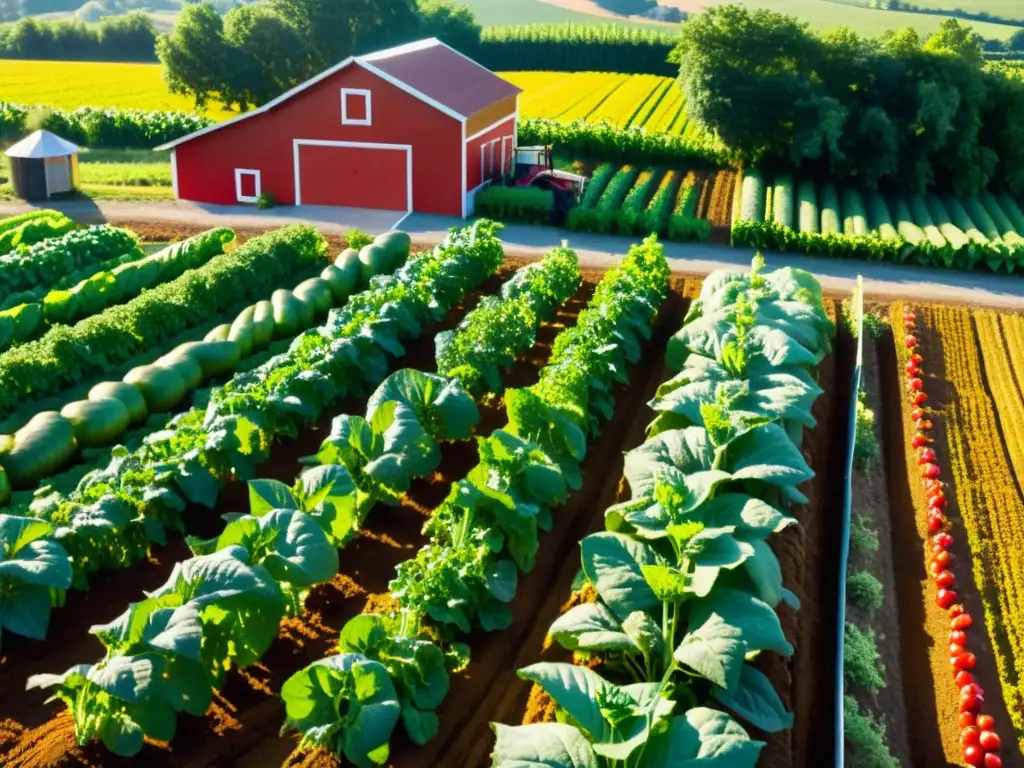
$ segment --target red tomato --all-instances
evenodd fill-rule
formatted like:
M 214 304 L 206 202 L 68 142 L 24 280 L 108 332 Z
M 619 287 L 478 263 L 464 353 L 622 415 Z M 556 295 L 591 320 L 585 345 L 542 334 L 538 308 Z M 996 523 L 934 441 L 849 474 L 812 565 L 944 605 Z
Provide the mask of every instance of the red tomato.
M 919 391 L 914 394 L 912 401 L 914 405 L 919 406 L 925 403 L 928 399 L 927 394 L 922 391 Z
M 975 726 L 970 726 L 962 729 L 959 739 L 961 746 L 965 747 L 967 746 L 979 744 L 981 730 Z
M 915 377 L 908 379 L 907 386 L 908 391 L 919 391 L 923 389 L 923 382 L 920 378 Z
M 985 754 L 983 764 L 984 768 L 1002 768 L 1002 763 L 1001 759 L 997 754 L 989 752 Z
M 930 575 L 933 579 L 937 578 L 938 574 L 945 570 L 945 566 L 933 561 L 929 562 L 928 569 Z
M 945 497 L 941 495 L 934 495 L 928 499 L 928 505 L 930 509 L 943 510 L 947 508 L 947 501 Z
M 920 369 L 918 363 L 912 360 L 908 360 L 905 366 L 905 372 L 909 375 L 916 375 Z
M 938 574 L 935 579 L 937 584 L 940 588 L 948 588 L 953 586 L 955 582 L 955 578 L 951 571 L 945 570 Z
M 905 346 L 908 348 L 914 348 L 917 344 L 917 340 L 915 336 L 908 334 L 905 339 Z
M 911 413 L 911 420 L 916 422 L 924 417 L 924 413 L 923 409 L 919 408 L 914 408 Z
M 976 662 L 976 658 L 974 654 L 969 652 L 965 652 L 960 655 L 951 658 L 951 663 L 957 670 L 968 669 L 974 669 Z
M 962 729 L 976 724 L 976 715 L 972 712 L 961 712 L 959 715 L 959 724 Z
M 926 432 L 933 429 L 933 424 L 931 420 L 922 418 L 922 419 L 917 420 L 916 424 L 917 430 Z
M 993 752 L 999 750 L 1001 746 L 1001 739 L 995 732 L 988 730 L 983 730 L 980 735 L 980 744 L 986 751 Z
M 955 603 L 958 597 L 956 592 L 952 590 L 940 589 L 937 594 L 936 601 L 939 607 L 946 609 Z
M 962 605 L 956 605 L 949 609 L 948 614 L 950 617 L 952 619 L 957 617 L 964 613 L 965 611 Z
M 926 445 L 928 441 L 926 437 L 919 434 L 917 434 L 912 437 L 911 442 L 913 448 L 920 448 Z
M 943 569 L 947 568 L 953 559 L 951 553 L 946 550 L 944 550 L 933 555 L 931 559 L 935 564 L 941 565 Z
M 976 683 L 972 682 L 961 687 L 960 692 L 960 698 L 963 699 L 968 698 L 971 696 L 975 696 L 980 699 L 984 700 L 984 690 Z
M 976 713 L 980 711 L 984 701 L 974 695 L 965 699 L 960 699 L 959 709 L 960 713 L 970 711 Z
M 921 473 L 923 477 L 932 478 L 937 478 L 940 474 L 940 469 L 938 465 L 931 463 L 924 464 L 921 469 Z
M 923 357 L 918 353 L 914 352 L 916 353 L 912 353 L 910 359 L 915 362 L 920 363 L 924 361 Z
M 973 745 L 964 748 L 963 753 L 963 758 L 968 765 L 975 766 L 983 766 L 984 758 L 984 752 L 980 747 Z
M 974 682 L 974 677 L 968 670 L 961 670 L 955 674 L 955 683 L 959 689 Z
M 929 546 L 929 552 L 933 557 L 937 555 L 942 552 L 946 551 L 946 548 L 940 544 L 934 543 Z
M 962 646 L 966 646 L 967 642 L 967 634 L 960 630 L 953 630 L 950 634 L 950 642 L 955 643 Z M 957 685 L 961 687 L 968 683 L 961 683 L 958 679 Z M 971 673 L 964 673 L 969 675 Z M 973 680 L 967 682 L 973 682 Z
M 951 625 L 952 629 L 958 629 L 962 630 L 971 626 L 973 622 L 971 614 L 963 613 L 952 619 Z
M 933 462 L 937 459 L 937 455 L 933 448 L 925 448 L 921 449 L 918 460 L 918 464 L 927 464 Z
M 944 517 L 940 515 L 929 515 L 928 520 L 928 533 L 935 533 L 940 532 L 946 521 Z
M 995 723 L 993 716 L 985 714 L 977 715 L 977 726 L 983 731 L 989 731 L 993 730 Z
M 952 536 L 948 533 L 940 533 L 931 537 L 931 542 L 934 544 L 938 544 L 944 549 L 948 549 L 954 541 Z
M 957 657 L 961 655 L 966 652 L 966 649 L 958 644 L 950 643 L 949 646 L 949 653 L 951 657 Z

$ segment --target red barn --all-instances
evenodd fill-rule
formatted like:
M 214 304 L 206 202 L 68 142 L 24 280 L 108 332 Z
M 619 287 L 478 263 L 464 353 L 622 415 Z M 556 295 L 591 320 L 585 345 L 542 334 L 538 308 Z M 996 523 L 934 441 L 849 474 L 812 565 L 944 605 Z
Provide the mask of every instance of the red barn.
M 429 39 L 367 55 L 351 57 L 256 109 L 158 147 L 170 150 L 173 186 L 176 199 L 215 204 L 253 203 L 261 193 L 271 193 L 280 204 L 341 206 L 464 216 L 472 210 L 472 196 L 483 183 L 511 167 L 516 141 L 519 89 L 438 40 Z

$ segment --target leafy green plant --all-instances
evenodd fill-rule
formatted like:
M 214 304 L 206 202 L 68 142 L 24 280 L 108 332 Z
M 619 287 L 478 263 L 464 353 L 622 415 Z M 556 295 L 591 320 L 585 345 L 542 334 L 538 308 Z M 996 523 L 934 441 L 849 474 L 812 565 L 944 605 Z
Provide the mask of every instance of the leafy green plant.
M 46 635 L 50 614 L 51 590 L 60 595 L 71 586 L 72 571 L 67 552 L 53 538 L 53 526 L 45 521 L 0 514 L 0 629 L 40 641 Z
M 844 733 L 847 744 L 847 759 L 852 768 L 900 768 L 900 763 L 891 753 L 886 742 L 886 730 L 884 724 L 867 713 L 862 712 L 856 700 L 851 696 L 844 696 Z
M 354 227 L 347 230 L 344 237 L 347 247 L 358 250 L 374 242 L 374 236 Z
M 435 341 L 437 369 L 440 374 L 458 379 L 469 392 L 478 397 L 488 392 L 497 394 L 503 392 L 502 371 L 512 365 L 517 356 L 526 352 L 534 345 L 539 324 L 551 319 L 555 310 L 575 293 L 581 281 L 576 253 L 567 248 L 554 248 L 541 261 L 522 268 L 502 286 L 500 296 L 485 297 L 476 308 L 466 315 L 456 329 L 437 334 Z
M 621 210 L 622 203 L 639 176 L 639 170 L 631 165 L 625 165 L 617 170 L 607 183 L 596 202 L 590 202 L 594 199 L 588 193 L 597 188 L 597 174 L 602 172 L 604 166 L 598 169 L 582 205 L 571 210 L 566 222 L 568 229 L 595 232 L 611 232 L 624 223 Z
M 866 405 L 866 392 L 860 388 L 856 404 L 855 427 L 854 458 L 854 465 L 863 472 L 878 458 L 879 450 L 879 444 L 875 429 L 875 413 Z
M 886 685 L 883 666 L 878 654 L 875 633 L 871 628 L 863 629 L 847 621 L 844 632 L 844 674 L 851 683 L 861 686 L 871 691 L 876 691 Z
M 264 210 L 276 207 L 278 203 L 276 196 L 269 192 L 261 192 L 257 199 L 256 203 L 257 209 Z
M 711 223 L 696 216 L 700 192 L 700 187 L 693 172 L 688 172 L 681 185 L 676 203 L 671 215 L 668 220 L 668 238 L 677 242 L 700 241 L 705 241 L 710 237 Z
M 669 267 L 655 237 L 631 249 L 618 269 L 608 271 L 576 325 L 558 335 L 549 361 L 534 388 L 506 392 L 507 402 L 524 392 L 507 427 L 477 441 L 481 461 L 452 490 L 423 529 L 430 539 L 414 559 L 400 565 L 389 589 L 401 606 L 398 614 L 381 617 L 375 626 L 398 645 L 416 641 L 437 647 L 428 654 L 455 658 L 448 666 L 465 664 L 466 651 L 438 640 L 479 626 L 492 631 L 509 625 L 519 571 L 532 568 L 539 543 L 539 532 L 551 528 L 553 508 L 564 500 L 570 486 L 579 487 L 579 464 L 585 453 L 587 433 L 612 414 L 612 384 L 622 379 L 626 364 L 638 360 L 641 340 L 649 336 L 658 307 L 667 293 Z M 358 711 L 358 694 L 349 687 L 316 717 L 300 724 L 289 707 L 289 720 L 301 730 L 305 741 L 346 728 L 347 712 Z M 431 737 L 436 727 L 434 699 L 427 708 L 402 721 L 406 733 L 417 744 Z M 373 739 L 373 754 L 351 753 L 337 739 L 329 746 L 362 766 L 387 758 L 382 739 Z M 402 670 L 389 668 L 395 692 L 400 696 Z M 389 737 L 395 721 L 389 720 L 381 725 Z M 308 704 L 299 698 L 296 711 L 306 711 Z M 556 448 L 560 461 L 549 455 L 548 446 Z M 387 666 L 384 654 L 374 658 Z
M 605 531 L 587 536 L 581 543 L 583 574 L 598 600 L 577 605 L 556 619 L 548 634 L 566 649 L 601 664 L 597 669 L 540 663 L 519 673 L 539 683 L 559 706 L 559 723 L 510 729 L 497 725 L 496 766 L 513 766 L 531 756 L 548 766 L 654 766 L 719 757 L 731 766 L 754 766 L 761 748 L 729 714 L 697 706 L 707 697 L 769 734 L 792 726 L 792 718 L 768 679 L 746 661 L 761 653 L 792 654 L 775 610 L 781 602 L 799 608 L 798 598 L 782 586 L 780 566 L 766 538 L 796 522 L 784 510 L 788 504 L 806 502 L 798 486 L 814 475 L 799 449 L 803 429 L 814 424 L 809 410 L 821 392 L 811 376 L 829 349 L 834 330 L 823 308 L 820 287 L 809 274 L 789 269 L 766 274 L 758 256 L 750 273 L 719 272 L 708 277 L 680 332 L 671 340 L 667 360 L 680 374 L 659 388 L 651 405 L 658 413 L 644 444 L 625 455 L 625 474 L 632 497 L 606 510 Z M 599 674 L 605 670 L 633 683 L 615 687 Z M 676 706 L 687 711 L 672 718 Z
M 873 552 L 878 550 L 879 544 L 878 534 L 870 524 L 869 518 L 865 515 L 855 515 L 851 522 L 850 539 L 852 550 L 860 552 Z
M 99 264 L 109 259 L 130 253 L 143 254 L 137 238 L 131 232 L 106 225 L 97 225 L 86 229 L 69 231 L 61 237 L 46 239 L 31 245 L 20 244 L 12 251 L 0 257 L 0 300 L 6 299 L 11 294 L 44 286 L 52 286 L 63 274 L 84 267 Z M 32 226 L 32 222 L 23 226 Z
M 847 582 L 847 599 L 854 605 L 866 611 L 875 611 L 881 607 L 883 600 L 883 587 L 881 583 L 874 575 L 867 571 L 858 571 L 849 575 Z
M 502 221 L 529 224 L 548 224 L 555 205 L 554 191 L 530 187 L 510 187 L 499 184 L 489 186 L 475 195 L 474 202 L 474 215 L 490 218 Z
M 54 210 L 42 209 L 6 218 L 0 221 L 0 255 L 8 254 L 19 246 L 30 246 L 47 239 L 59 237 L 75 229 L 75 222 L 64 214 Z

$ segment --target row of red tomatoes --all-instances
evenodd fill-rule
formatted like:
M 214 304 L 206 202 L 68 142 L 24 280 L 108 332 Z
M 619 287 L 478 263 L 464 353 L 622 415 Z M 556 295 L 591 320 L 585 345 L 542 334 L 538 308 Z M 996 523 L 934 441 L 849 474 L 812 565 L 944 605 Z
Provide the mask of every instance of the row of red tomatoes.
M 930 434 L 933 426 L 924 409 L 928 399 L 921 376 L 924 359 L 918 351 L 916 315 L 908 306 L 904 311 L 905 344 L 909 354 L 905 367 L 907 393 L 912 405 L 911 418 L 915 423 L 916 430 L 912 439 L 928 501 L 927 525 L 930 536 L 928 540 L 929 573 L 937 585 L 936 605 L 947 611 L 950 621 L 949 650 L 951 667 L 960 695 L 959 713 L 960 737 L 963 758 L 968 765 L 986 768 L 1001 768 L 1003 762 L 998 754 L 1002 741 L 995 731 L 993 717 L 981 712 L 984 701 L 984 691 L 975 681 L 972 671 L 976 663 L 975 654 L 966 650 L 968 639 L 966 631 L 974 623 L 971 616 L 958 601 L 955 585 L 955 577 L 949 567 L 954 557 L 949 550 L 954 540 L 948 530 L 949 522 L 945 514 L 947 502 L 940 470 Z

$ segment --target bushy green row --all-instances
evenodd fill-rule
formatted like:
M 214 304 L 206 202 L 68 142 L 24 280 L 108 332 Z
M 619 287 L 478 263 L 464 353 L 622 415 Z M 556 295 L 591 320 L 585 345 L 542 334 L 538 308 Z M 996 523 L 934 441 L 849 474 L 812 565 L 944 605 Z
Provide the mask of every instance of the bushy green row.
M 108 270 L 100 269 L 70 288 L 50 290 L 40 301 L 27 302 L 0 312 L 0 353 L 16 343 L 21 343 L 40 336 L 48 327 L 58 324 L 71 325 L 112 305 L 120 303 L 136 296 L 145 290 L 177 277 L 187 270 L 200 266 L 224 251 L 224 245 L 234 239 L 233 230 L 219 227 L 170 246 L 148 257 L 127 261 Z
M 20 245 L 30 246 L 49 238 L 59 237 L 71 231 L 75 226 L 74 222 L 64 214 L 54 210 L 44 209 L 14 216 L 0 221 L 0 255 L 8 254 Z
M 698 218 L 696 214 L 701 192 L 701 185 L 693 172 L 688 172 L 680 187 L 676 205 L 668 223 L 668 239 L 679 242 L 698 241 L 705 241 L 709 238 L 711 230 L 711 224 L 706 220 Z
M 143 252 L 135 235 L 125 230 L 105 225 L 100 225 L 81 230 L 69 231 L 61 237 L 46 239 L 29 246 L 22 244 L 11 252 L 0 257 L 0 302 L 18 292 L 51 287 L 61 278 L 71 271 L 97 266 L 111 259 L 129 254 L 141 257 Z
M 533 187 L 509 187 L 499 184 L 490 186 L 476 194 L 474 201 L 474 215 L 509 222 L 529 224 L 548 224 L 554 205 L 554 193 L 550 190 L 544 190 Z
M 109 308 L 70 327 L 56 325 L 39 339 L 0 353 L 0 417 L 6 417 L 24 400 L 50 395 L 109 370 L 195 326 L 208 322 L 236 303 L 265 297 L 283 282 L 291 282 L 296 272 L 319 261 L 327 251 L 324 241 L 314 227 L 296 224 L 252 239 L 240 247 L 147 292 L 126 303 Z

